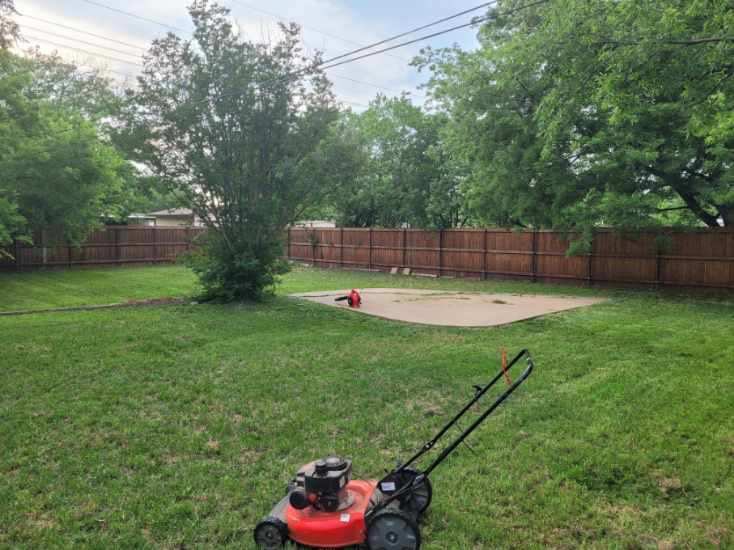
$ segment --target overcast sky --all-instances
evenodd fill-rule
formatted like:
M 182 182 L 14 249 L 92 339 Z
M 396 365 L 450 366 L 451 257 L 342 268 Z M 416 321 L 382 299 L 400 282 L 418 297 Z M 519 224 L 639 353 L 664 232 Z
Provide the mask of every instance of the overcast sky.
M 94 4 L 104 4 L 183 30 L 176 33 L 186 36 L 192 27 L 186 9 L 189 0 L 126 0 L 16 0 L 16 8 L 22 15 L 17 18 L 27 45 L 39 45 L 44 52 L 58 51 L 63 57 L 82 63 L 110 69 L 116 78 L 124 78 L 120 73 L 135 75 L 139 69 L 140 55 L 150 40 L 171 30 L 164 26 L 125 15 Z M 391 0 L 224 0 L 247 38 L 258 41 L 278 38 L 278 18 L 302 24 L 305 48 L 323 50 L 327 58 L 477 5 L 477 0 Z M 329 70 L 337 97 L 359 111 L 379 91 L 393 96 L 408 90 L 419 104 L 424 93 L 416 87 L 427 78 L 407 63 L 421 49 L 419 44 Z M 457 43 L 466 49 L 476 47 L 475 29 L 467 28 L 428 41 L 434 48 Z M 469 21 L 471 15 L 483 15 L 482 10 L 422 32 L 416 36 Z M 117 42 L 80 33 L 53 23 L 99 35 Z M 68 47 L 88 50 L 89 54 Z

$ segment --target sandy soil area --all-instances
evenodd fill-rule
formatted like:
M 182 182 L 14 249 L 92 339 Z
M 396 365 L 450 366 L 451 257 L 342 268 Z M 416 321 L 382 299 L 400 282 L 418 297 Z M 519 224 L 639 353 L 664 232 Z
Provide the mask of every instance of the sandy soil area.
M 540 295 L 494 294 L 463 292 L 455 292 L 409 289 L 369 288 L 359 290 L 362 296 L 362 307 L 358 309 L 349 308 L 346 302 L 335 302 L 336 297 L 346 295 L 350 290 L 341 290 L 295 294 L 291 296 L 331 306 L 380 317 L 412 323 L 464 327 L 496 326 L 553 313 L 601 303 L 606 300 L 599 298 L 586 298 Z

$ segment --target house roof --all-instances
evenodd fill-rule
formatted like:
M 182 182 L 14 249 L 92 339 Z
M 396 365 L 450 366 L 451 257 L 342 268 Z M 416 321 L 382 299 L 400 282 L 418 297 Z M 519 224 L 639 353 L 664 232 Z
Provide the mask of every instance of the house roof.
M 187 208 L 176 208 L 172 209 L 168 209 L 152 212 L 147 215 L 154 216 L 190 216 L 194 213 L 191 209 Z
M 155 216 L 151 214 L 137 213 L 130 213 L 127 217 L 130 219 L 155 219 Z

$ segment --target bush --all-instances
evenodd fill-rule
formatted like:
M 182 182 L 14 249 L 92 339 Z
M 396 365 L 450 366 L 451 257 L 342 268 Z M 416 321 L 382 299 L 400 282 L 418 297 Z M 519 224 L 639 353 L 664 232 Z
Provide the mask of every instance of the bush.
M 199 247 L 187 257 L 187 263 L 197 274 L 204 290 L 201 299 L 209 301 L 229 301 L 259 300 L 272 293 L 280 275 L 288 272 L 288 265 L 282 258 L 282 244 L 278 238 L 256 241 L 243 237 L 233 241 L 210 229 L 202 238 Z

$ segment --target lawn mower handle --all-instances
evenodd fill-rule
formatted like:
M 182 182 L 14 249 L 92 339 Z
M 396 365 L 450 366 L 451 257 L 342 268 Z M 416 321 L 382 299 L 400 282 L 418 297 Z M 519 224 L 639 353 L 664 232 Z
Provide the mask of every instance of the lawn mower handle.
M 528 349 L 523 349 L 512 359 L 505 369 L 501 369 L 484 387 L 479 386 L 475 386 L 476 391 L 474 396 L 461 410 L 457 415 L 453 418 L 429 441 L 423 445 L 419 451 L 403 464 L 398 467 L 396 471 L 399 472 L 407 468 L 425 453 L 434 447 L 438 440 L 490 389 L 493 385 L 523 357 L 527 357 L 528 366 L 533 365 L 532 358 Z M 523 373 L 526 379 L 527 376 Z
M 374 507 L 367 512 L 366 516 L 371 516 L 378 511 L 384 508 L 397 499 L 419 487 L 435 468 L 439 465 L 517 389 L 530 375 L 535 367 L 532 357 L 527 349 L 523 349 L 510 363 L 508 367 L 502 370 L 485 386 L 477 390 L 475 397 L 430 441 L 407 463 L 399 467 L 383 479 L 387 479 L 396 472 L 400 472 L 434 446 L 437 440 L 475 403 L 516 363 L 525 355 L 528 366 L 519 377 L 500 395 L 494 401 L 487 410 L 483 413 L 449 445 L 438 456 L 427 468 L 417 475 L 407 484 L 381 501 Z
M 447 456 L 451 454 L 460 443 L 467 437 L 513 393 L 530 375 L 535 367 L 532 358 L 528 352 L 527 357 L 527 367 L 517 380 L 514 381 L 492 404 L 485 412 L 481 415 L 455 440 L 447 447 L 442 452 L 434 461 L 423 473 L 427 477 Z M 523 350 L 523 352 L 527 353 L 527 350 Z

